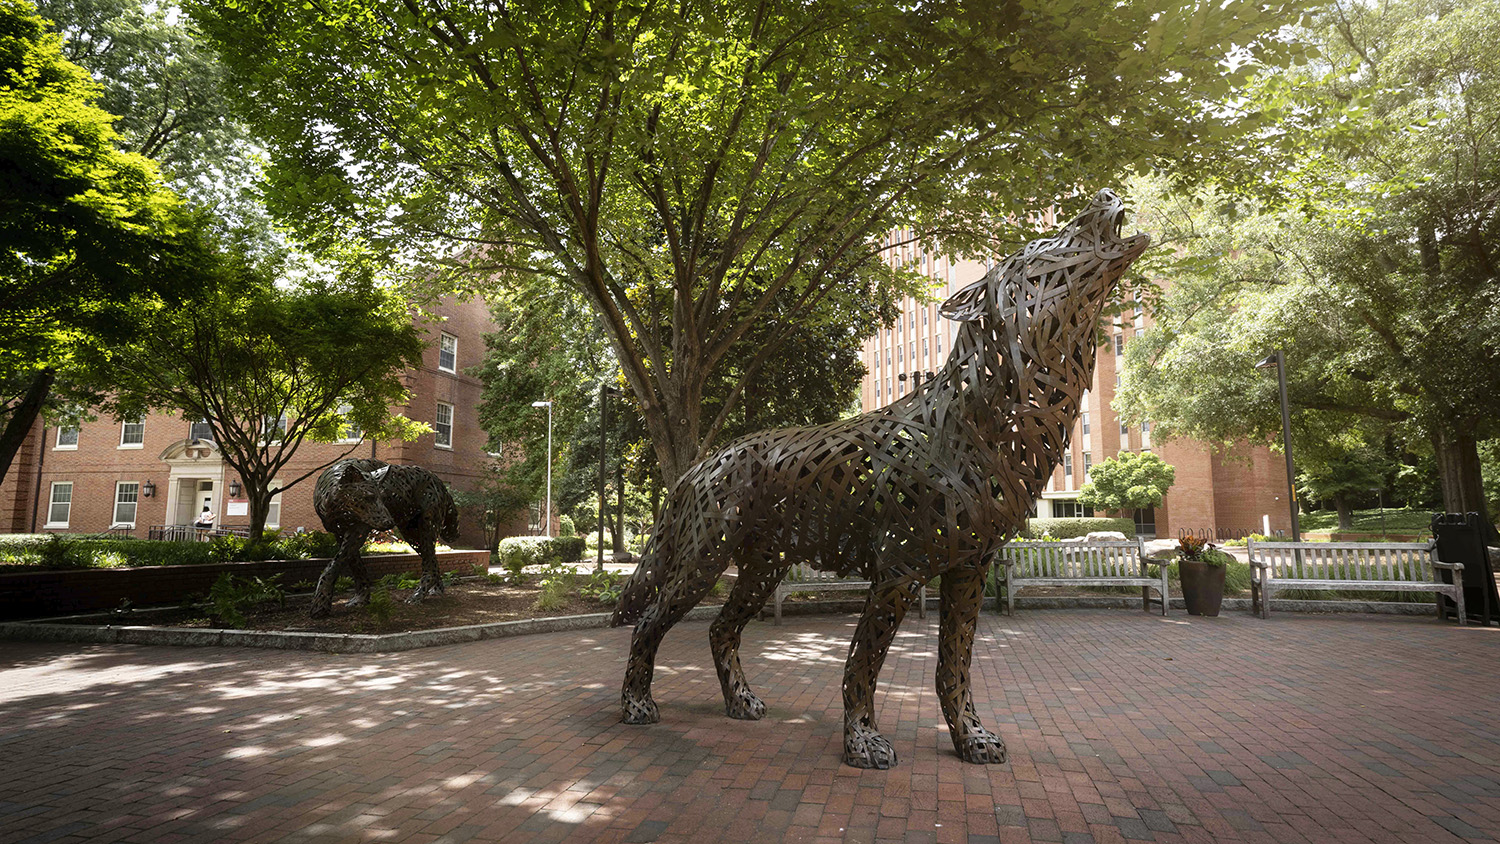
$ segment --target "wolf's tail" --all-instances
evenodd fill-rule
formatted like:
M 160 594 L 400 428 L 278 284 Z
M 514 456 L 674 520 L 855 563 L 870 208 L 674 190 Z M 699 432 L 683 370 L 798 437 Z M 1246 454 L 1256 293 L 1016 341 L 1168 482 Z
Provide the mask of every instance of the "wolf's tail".
M 655 600 L 667 578 L 667 564 L 673 556 L 663 552 L 657 533 L 649 539 L 636 568 L 626 583 L 610 623 L 612 627 L 635 624 L 650 604 Z
M 440 535 L 446 542 L 451 543 L 458 541 L 459 537 L 459 512 L 455 502 L 445 485 L 442 489 L 444 499 L 442 503 L 445 509 Z

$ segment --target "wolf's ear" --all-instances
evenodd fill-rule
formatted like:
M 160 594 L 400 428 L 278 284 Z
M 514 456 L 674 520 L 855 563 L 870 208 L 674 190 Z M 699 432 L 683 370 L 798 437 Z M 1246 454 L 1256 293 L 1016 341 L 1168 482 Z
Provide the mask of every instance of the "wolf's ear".
M 989 274 L 982 278 L 962 288 L 943 303 L 939 312 L 941 316 L 956 321 L 970 321 L 978 318 L 985 313 L 985 301 L 989 278 Z
M 361 482 L 367 478 L 358 468 L 353 465 L 347 465 L 342 468 L 335 481 L 340 485 Z
M 382 467 L 369 475 L 370 479 L 374 481 L 382 481 L 388 473 L 390 469 L 389 465 Z

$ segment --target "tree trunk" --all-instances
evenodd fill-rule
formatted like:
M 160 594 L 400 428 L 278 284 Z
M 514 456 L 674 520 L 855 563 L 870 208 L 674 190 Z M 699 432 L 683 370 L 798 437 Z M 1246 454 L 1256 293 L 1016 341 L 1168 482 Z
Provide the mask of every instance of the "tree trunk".
M 1456 433 L 1449 431 L 1439 431 L 1433 438 L 1435 455 L 1445 510 L 1452 513 L 1478 512 L 1487 534 L 1486 543 L 1492 545 L 1500 544 L 1500 536 L 1496 532 L 1486 505 L 1482 483 L 1482 471 L 1475 436 L 1471 433 Z
M 33 379 L 21 401 L 12 412 L 9 420 L 0 436 L 0 483 L 3 483 L 16 454 L 24 443 L 56 379 L 56 369 L 46 368 L 39 371 Z
M 1349 504 L 1347 497 L 1344 493 L 1340 492 L 1333 495 L 1333 501 L 1338 517 L 1338 530 L 1343 531 L 1350 531 L 1354 528 L 1352 509 Z
M 266 521 L 269 512 L 270 496 L 263 486 L 257 487 L 249 483 L 242 475 L 241 479 L 246 488 L 245 493 L 249 501 L 250 522 L 248 543 L 259 543 L 263 538 Z

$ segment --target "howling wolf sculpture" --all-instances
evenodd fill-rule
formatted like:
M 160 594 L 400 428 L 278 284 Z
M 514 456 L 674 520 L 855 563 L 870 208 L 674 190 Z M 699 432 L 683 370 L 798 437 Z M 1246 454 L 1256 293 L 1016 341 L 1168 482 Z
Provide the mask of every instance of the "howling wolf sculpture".
M 1095 363 L 1095 335 L 1104 303 L 1126 269 L 1148 247 L 1148 236 L 1120 237 L 1124 203 L 1108 190 L 1099 193 L 1085 212 L 1053 237 L 1033 242 L 945 301 L 941 314 L 962 324 L 942 372 L 895 403 L 855 418 L 819 426 L 765 431 L 736 440 L 685 473 L 676 485 L 641 561 L 624 590 L 612 623 L 636 623 L 622 692 L 623 720 L 631 724 L 655 723 L 660 717 L 650 692 L 656 652 L 665 633 L 706 594 L 732 561 L 739 574 L 726 605 L 710 627 L 710 646 L 730 717 L 759 720 L 766 708 L 748 686 L 737 654 L 742 631 L 795 562 L 868 579 L 873 583 L 849 649 L 843 685 L 845 764 L 886 769 L 896 762 L 890 742 L 877 731 L 873 709 L 875 684 L 895 631 L 921 586 L 941 574 L 941 615 L 936 686 L 955 750 L 968 763 L 1004 762 L 1004 742 L 981 725 L 972 701 L 969 676 L 974 634 L 991 555 L 1021 527 L 1028 509 L 1061 459 Z
M 421 555 L 423 573 L 418 588 L 408 600 L 414 603 L 427 596 L 444 592 L 434 548 L 439 537 L 450 543 L 458 539 L 458 510 L 444 482 L 428 470 L 414 466 L 394 465 L 373 459 L 345 459 L 332 464 L 319 478 L 314 489 L 314 507 L 326 529 L 338 539 L 337 553 L 319 578 L 309 609 L 309 618 L 320 618 L 330 615 L 335 583 L 342 568 L 348 566 L 354 580 L 356 595 L 347 602 L 348 607 L 368 603 L 372 584 L 360 555 L 363 544 L 372 532 L 393 529 Z

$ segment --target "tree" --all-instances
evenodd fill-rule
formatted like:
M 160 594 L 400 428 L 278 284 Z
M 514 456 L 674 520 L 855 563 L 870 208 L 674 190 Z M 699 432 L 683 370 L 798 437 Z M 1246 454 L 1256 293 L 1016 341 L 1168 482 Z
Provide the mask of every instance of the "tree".
M 63 36 L 63 57 L 89 71 L 101 87 L 100 107 L 115 115 L 116 146 L 156 160 L 175 191 L 199 207 L 214 211 L 206 222 L 235 231 L 261 249 L 275 249 L 265 210 L 251 191 L 260 171 L 254 160 L 255 146 L 245 125 L 234 119 L 222 64 L 187 19 L 170 4 L 147 3 L 142 0 L 36 0 L 37 11 Z
M 1212 2 L 924 4 L 784 3 L 725 0 L 690 5 L 618 2 L 473 6 L 414 1 L 395 8 L 368 0 L 228 4 L 191 0 L 188 8 L 218 45 L 239 86 L 246 116 L 271 145 L 269 198 L 278 217 L 315 243 L 353 239 L 448 267 L 447 285 L 469 284 L 503 270 L 534 273 L 581 294 L 596 314 L 639 404 L 665 479 L 674 480 L 714 442 L 759 374 L 837 286 L 862 269 L 879 269 L 880 238 L 902 223 L 928 248 L 990 253 L 1021 239 L 1027 210 L 1058 196 L 1070 207 L 1125 165 L 1175 165 L 1185 173 L 1225 166 L 1220 154 L 1240 152 L 1259 115 L 1216 105 L 1262 62 L 1282 63 L 1301 49 L 1277 35 L 1298 14 L 1298 3 Z M 754 329 L 767 325 L 775 302 L 781 322 L 745 360 L 717 412 L 704 413 L 705 388 Z M 916 290 L 915 275 L 879 271 L 882 283 Z
M 1313 415 L 1326 416 L 1323 427 L 1373 419 L 1397 426 L 1408 441 L 1425 440 L 1435 457 L 1446 509 L 1487 513 L 1478 443 L 1499 433 L 1500 396 L 1491 385 L 1500 382 L 1500 254 L 1500 149 L 1491 128 L 1500 118 L 1500 4 L 1492 0 L 1410 0 L 1376 6 L 1333 6 L 1312 32 L 1329 62 L 1307 74 L 1275 74 L 1264 83 L 1265 96 L 1306 139 L 1283 163 L 1276 190 L 1289 202 L 1277 209 L 1206 193 L 1176 200 L 1176 227 L 1197 264 L 1176 275 L 1155 338 L 1129 353 L 1128 390 L 1117 402 L 1130 419 L 1152 418 L 1168 431 L 1193 436 L 1259 438 L 1274 429 L 1275 412 L 1268 382 L 1253 384 L 1252 362 L 1275 347 L 1288 349 L 1289 396 L 1302 426 Z M 1211 396 L 1184 395 L 1205 384 L 1217 385 Z
M 187 308 L 159 308 L 152 316 L 154 331 L 132 343 L 107 350 L 118 382 L 101 407 L 124 419 L 151 409 L 181 411 L 187 419 L 206 419 L 226 463 L 238 472 L 249 500 L 251 542 L 260 540 L 272 496 L 316 474 L 327 462 L 272 488 L 272 483 L 305 440 L 338 441 L 350 425 L 370 438 L 411 438 L 428 428 L 389 411 L 407 398 L 400 371 L 420 363 L 423 341 L 404 300 L 366 275 L 334 279 L 312 276 L 295 288 L 276 283 L 286 268 L 253 263 L 245 255 L 227 252 L 202 267 L 203 290 Z
M 98 90 L 85 71 L 62 57 L 60 41 L 24 1 L 0 0 L 0 281 L 0 416 L 6 423 L 0 438 L 0 481 L 44 406 L 60 371 L 91 345 L 125 340 L 141 328 L 145 311 L 182 293 L 201 248 L 174 195 L 162 183 L 151 160 L 115 149 L 114 117 L 96 106 Z
M 1089 478 L 1080 491 L 1078 502 L 1083 506 L 1097 509 L 1121 511 L 1142 509 L 1160 506 L 1164 495 L 1175 481 L 1175 469 L 1154 454 L 1149 452 L 1122 452 L 1115 457 L 1106 459 L 1091 469 Z

